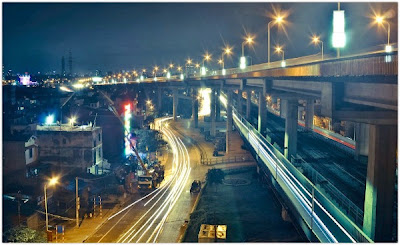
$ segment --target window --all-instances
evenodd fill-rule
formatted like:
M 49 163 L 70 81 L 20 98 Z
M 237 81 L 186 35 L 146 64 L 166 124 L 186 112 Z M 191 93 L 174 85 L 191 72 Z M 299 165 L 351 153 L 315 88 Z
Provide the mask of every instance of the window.
M 66 144 L 66 139 L 64 137 L 63 142 L 63 144 Z
M 33 156 L 33 148 L 30 148 L 29 151 L 29 158 L 32 158 Z
M 101 134 L 99 132 L 98 136 L 98 140 L 100 143 L 101 139 Z
M 93 147 L 97 146 L 96 145 L 96 140 L 94 140 L 93 143 Z

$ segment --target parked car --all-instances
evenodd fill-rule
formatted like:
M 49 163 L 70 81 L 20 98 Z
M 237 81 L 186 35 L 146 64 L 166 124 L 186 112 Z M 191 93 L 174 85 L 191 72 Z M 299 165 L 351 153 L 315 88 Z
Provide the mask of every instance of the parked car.
M 199 180 L 194 180 L 192 183 L 190 190 L 190 193 L 196 193 L 200 192 L 201 188 L 201 181 Z

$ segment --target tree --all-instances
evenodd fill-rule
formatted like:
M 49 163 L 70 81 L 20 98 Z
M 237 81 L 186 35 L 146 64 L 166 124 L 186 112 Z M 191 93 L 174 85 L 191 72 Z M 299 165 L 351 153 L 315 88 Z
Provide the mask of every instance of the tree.
M 46 243 L 47 241 L 45 238 L 43 233 L 29 228 L 25 226 L 18 226 L 16 227 L 11 229 L 5 232 L 3 236 L 3 240 L 4 242 L 25 243 Z
M 217 184 L 222 184 L 222 182 L 225 176 L 225 173 L 220 169 L 213 168 L 208 170 L 206 177 L 207 182 L 211 185 L 215 185 L 215 188 L 217 188 Z
M 137 148 L 139 152 L 154 152 L 160 147 L 166 144 L 166 143 L 162 138 L 159 132 L 154 130 L 138 130 L 135 132 L 137 139 Z

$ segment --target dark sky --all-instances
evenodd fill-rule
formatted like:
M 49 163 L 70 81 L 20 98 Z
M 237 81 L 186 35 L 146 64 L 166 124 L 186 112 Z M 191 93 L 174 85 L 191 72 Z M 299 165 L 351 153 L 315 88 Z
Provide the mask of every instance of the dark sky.
M 234 47 L 234 55 L 227 66 L 236 65 L 241 54 L 241 43 L 246 31 L 256 35 L 256 44 L 253 49 L 244 51 L 253 58 L 253 63 L 267 62 L 267 23 L 271 20 L 267 13 L 274 13 L 272 6 L 290 13 L 287 19 L 290 23 L 286 27 L 286 33 L 276 26 L 271 29 L 271 47 L 278 43 L 285 45 L 285 58 L 292 58 L 317 53 L 319 49 L 309 44 L 311 32 L 322 35 L 326 54 L 335 50 L 331 48 L 332 11 L 337 9 L 337 3 L 310 3 L 238 3 L 3 3 L 3 63 L 6 69 L 11 69 L 16 72 L 46 72 L 54 70 L 59 74 L 61 67 L 61 56 L 65 55 L 67 67 L 68 50 L 72 50 L 74 72 L 87 72 L 99 69 L 103 71 L 130 70 L 134 68 L 151 67 L 155 65 L 164 66 L 170 62 L 183 64 L 188 56 L 199 62 L 206 49 L 213 54 L 214 61 L 220 55 L 224 42 Z M 397 3 L 346 3 L 341 3 L 341 9 L 345 10 L 346 17 L 347 45 L 341 54 L 350 54 L 386 43 L 387 39 L 385 30 L 376 26 L 368 27 L 373 10 L 387 15 L 391 24 L 391 42 L 397 42 Z M 272 54 L 271 60 L 278 60 L 279 56 Z

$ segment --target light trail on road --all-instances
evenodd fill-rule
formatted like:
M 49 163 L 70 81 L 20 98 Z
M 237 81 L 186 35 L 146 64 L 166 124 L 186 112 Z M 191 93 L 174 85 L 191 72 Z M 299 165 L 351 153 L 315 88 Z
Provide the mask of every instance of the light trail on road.
M 156 122 L 172 150 L 173 156 L 173 175 L 168 182 L 168 184 L 163 186 L 164 188 L 158 192 L 154 191 L 145 197 L 153 196 L 142 206 L 146 206 L 149 204 L 147 211 L 125 232 L 122 235 L 117 242 L 127 243 L 134 242 L 156 242 L 158 237 L 161 233 L 164 224 L 169 214 L 178 200 L 184 189 L 188 181 L 191 169 L 190 166 L 190 159 L 188 151 L 185 145 L 180 138 L 176 136 L 172 130 L 167 127 L 166 122 L 172 118 L 164 118 Z

